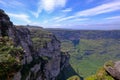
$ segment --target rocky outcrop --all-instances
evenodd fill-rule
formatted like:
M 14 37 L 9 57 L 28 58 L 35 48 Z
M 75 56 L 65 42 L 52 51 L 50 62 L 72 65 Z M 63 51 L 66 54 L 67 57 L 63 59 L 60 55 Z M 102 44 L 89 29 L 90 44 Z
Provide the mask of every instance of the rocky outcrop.
M 66 66 L 66 68 L 69 67 L 70 63 L 69 65 L 70 54 L 69 56 L 68 52 L 62 52 L 61 57 L 62 57 L 61 62 L 61 72 Z
M 8 36 L 8 28 L 12 26 L 12 21 L 11 23 L 9 17 L 5 14 L 3 10 L 0 10 L 0 36 Z
M 114 80 L 120 80 L 120 61 L 118 61 L 113 64 L 115 65 L 110 66 L 112 65 L 106 66 L 105 67 L 106 71 L 113 77 L 116 79 Z
M 66 63 L 67 58 L 65 56 L 67 55 L 61 55 L 60 48 L 60 43 L 53 34 L 47 35 L 46 34 L 44 35 L 46 40 L 43 39 L 43 36 L 40 37 L 40 41 L 42 38 L 44 42 L 40 48 L 36 49 L 35 48 L 31 39 L 31 33 L 27 28 L 18 26 L 14 26 L 13 24 L 3 10 L 0 10 L 0 37 L 3 37 L 8 36 L 14 42 L 14 46 L 17 47 L 21 46 L 23 48 L 24 52 L 23 57 L 21 61 L 22 66 L 21 67 L 17 73 L 14 76 L 12 80 L 55 80 L 58 75 L 62 69 L 63 66 L 62 66 L 64 62 L 64 67 L 68 60 Z M 43 43 L 42 40 L 41 43 Z
M 24 50 L 25 53 L 24 58 L 22 64 L 25 64 L 25 60 L 28 64 L 29 63 L 32 61 L 32 57 L 30 56 L 35 52 L 32 53 L 31 49 L 32 51 L 32 42 L 30 38 L 30 33 L 28 29 L 24 28 L 15 28 L 15 27 L 11 21 L 10 21 L 9 17 L 5 14 L 3 10 L 0 10 L 0 34 L 2 37 L 7 36 L 12 39 L 16 47 L 18 46 L 22 46 Z
M 48 32 L 43 29 L 39 28 L 35 29 L 35 28 L 33 29 L 29 28 L 31 32 L 32 40 L 33 38 L 33 43 L 39 44 L 39 47 L 41 44 L 41 46 L 38 50 L 38 46 L 37 48 L 38 56 L 42 57 L 43 59 L 47 60 L 47 63 L 43 66 L 45 66 L 44 69 L 45 76 L 47 76 L 47 80 L 52 80 L 56 79 L 56 75 L 57 77 L 63 69 L 65 67 L 69 66 L 69 59 L 70 57 L 68 53 L 64 53 L 60 51 L 60 41 L 56 39 L 56 37 L 52 34 Z M 38 38 L 36 39 L 39 40 L 38 42 L 34 39 Z M 36 46 L 35 44 L 34 46 Z

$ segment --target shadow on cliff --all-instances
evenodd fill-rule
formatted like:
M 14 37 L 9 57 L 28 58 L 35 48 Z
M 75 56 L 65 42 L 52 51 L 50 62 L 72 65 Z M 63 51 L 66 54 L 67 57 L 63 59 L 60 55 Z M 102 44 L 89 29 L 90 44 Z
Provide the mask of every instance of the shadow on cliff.
M 83 80 L 83 78 L 78 75 L 72 67 L 70 64 L 69 66 L 64 68 L 58 76 L 56 80 L 66 80 L 71 77 L 76 75 L 80 77 L 80 80 Z

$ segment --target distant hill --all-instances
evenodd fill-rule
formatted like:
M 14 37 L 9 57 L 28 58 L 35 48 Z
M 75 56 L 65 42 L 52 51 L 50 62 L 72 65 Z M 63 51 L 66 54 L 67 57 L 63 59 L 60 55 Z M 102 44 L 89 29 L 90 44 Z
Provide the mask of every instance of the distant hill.
M 115 61 L 120 59 L 120 30 L 100 31 L 102 30 L 62 30 L 52 29 L 48 29 L 48 30 L 56 35 L 59 40 L 61 40 L 62 43 L 61 50 L 66 51 L 68 51 L 70 54 L 71 55 L 70 62 L 72 66 L 78 74 L 84 76 L 82 77 L 86 77 L 90 75 L 95 74 L 96 70 L 100 67 L 107 61 L 111 60 Z
M 55 34 L 59 39 L 63 40 L 67 39 L 65 40 L 71 40 L 86 39 L 120 39 L 120 30 L 107 30 L 109 31 L 105 30 L 106 31 L 98 30 L 70 30 L 64 29 L 66 30 L 60 29 L 62 30 L 56 29 L 46 29 L 49 31 Z

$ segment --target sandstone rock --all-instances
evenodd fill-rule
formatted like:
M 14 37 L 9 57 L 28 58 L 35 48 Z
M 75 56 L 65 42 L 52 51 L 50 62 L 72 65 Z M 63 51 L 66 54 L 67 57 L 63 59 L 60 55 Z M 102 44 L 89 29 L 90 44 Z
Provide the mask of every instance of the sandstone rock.
M 53 34 L 47 35 L 45 34 L 44 36 L 42 35 L 39 37 L 46 37 L 48 38 L 52 41 L 48 42 L 44 42 L 46 43 L 43 48 L 39 48 L 36 52 L 36 50 L 34 50 L 33 43 L 31 39 L 30 32 L 27 28 L 19 26 L 14 26 L 12 22 L 11 22 L 9 17 L 6 15 L 4 11 L 0 9 L 0 37 L 2 37 L 7 36 L 13 40 L 14 44 L 16 47 L 21 46 L 23 48 L 24 52 L 22 62 L 21 60 L 22 65 L 20 70 L 14 75 L 13 80 L 55 80 L 58 75 L 64 66 L 69 63 L 68 59 L 69 58 L 65 56 L 67 55 L 62 55 L 60 51 L 60 41 L 56 39 L 56 38 Z M 48 59 L 44 59 L 44 57 L 46 58 Z
M 120 61 L 118 61 L 114 63 L 114 66 L 109 66 L 105 67 L 106 71 L 113 77 L 117 80 L 120 80 Z

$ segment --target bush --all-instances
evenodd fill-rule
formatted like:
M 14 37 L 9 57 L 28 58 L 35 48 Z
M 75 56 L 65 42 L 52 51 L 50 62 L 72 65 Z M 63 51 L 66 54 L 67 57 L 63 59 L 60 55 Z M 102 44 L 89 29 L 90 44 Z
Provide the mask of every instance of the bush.
M 100 68 L 96 74 L 88 77 L 84 79 L 87 80 L 116 80 L 110 76 L 105 70 L 103 67 L 101 68 Z
M 113 67 L 114 66 L 114 62 L 110 60 L 111 61 L 106 62 L 104 66 L 105 67 Z
M 73 76 L 67 79 L 68 80 L 80 80 L 80 78 L 79 77 L 75 75 L 76 76 Z
M 23 51 L 24 50 L 20 47 L 14 47 L 14 45 L 12 41 L 12 40 L 7 37 L 0 37 L 0 80 L 10 80 L 13 75 L 18 71 L 21 66 L 21 62 Z

